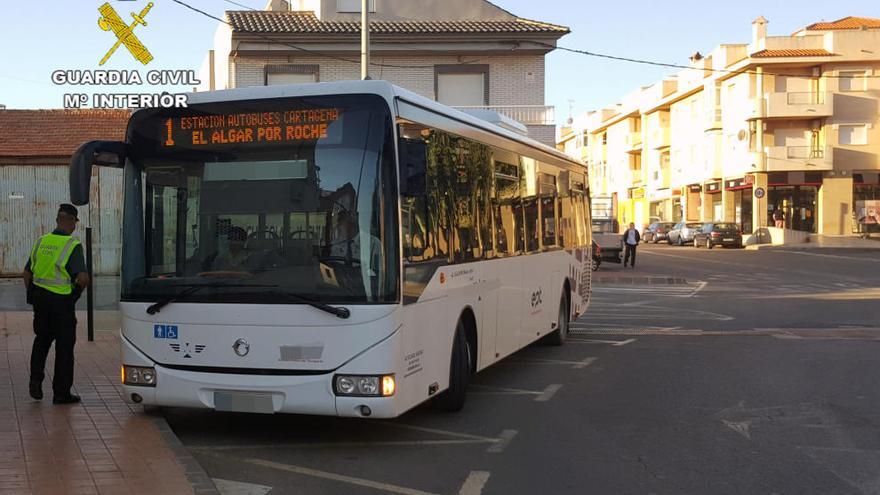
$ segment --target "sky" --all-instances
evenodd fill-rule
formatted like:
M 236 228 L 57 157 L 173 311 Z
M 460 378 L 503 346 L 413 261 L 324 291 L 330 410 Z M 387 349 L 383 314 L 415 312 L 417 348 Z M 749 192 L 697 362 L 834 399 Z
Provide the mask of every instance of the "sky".
M 875 0 L 848 0 L 841 2 L 801 0 L 794 7 L 790 2 L 743 0 L 710 3 L 703 0 L 633 0 L 610 2 L 563 0 L 494 0 L 496 4 L 521 17 L 568 26 L 572 32 L 559 40 L 562 46 L 595 52 L 672 63 L 688 64 L 688 57 L 698 50 L 705 55 L 721 43 L 748 43 L 751 36 L 751 21 L 762 15 L 769 20 L 768 35 L 787 35 L 813 22 L 836 19 L 850 15 L 880 17 L 880 4 Z M 57 70 L 94 69 L 116 40 L 115 35 L 97 28 L 97 9 L 105 0 L 71 0 L 34 3 L 28 0 L 0 0 L 0 48 L 0 103 L 10 108 L 62 108 L 64 93 L 93 92 L 96 88 L 53 85 L 50 74 Z M 600 59 L 556 50 L 546 57 L 546 104 L 556 106 L 557 123 L 563 123 L 568 116 L 615 104 L 626 94 L 675 72 L 671 69 Z M 155 5 L 146 17 L 147 26 L 139 26 L 133 31 L 156 58 L 146 69 L 121 48 L 100 68 L 122 70 L 198 70 L 212 44 L 217 23 L 168 0 L 153 0 Z M 241 9 L 226 0 L 185 0 L 192 5 L 222 18 L 223 11 Z M 145 1 L 108 0 L 126 22 L 131 20 L 130 12 L 144 7 Z M 134 87 L 101 89 L 108 92 L 169 91 L 189 91 L 189 86 Z M 235 0 L 241 4 L 262 9 L 266 0 Z

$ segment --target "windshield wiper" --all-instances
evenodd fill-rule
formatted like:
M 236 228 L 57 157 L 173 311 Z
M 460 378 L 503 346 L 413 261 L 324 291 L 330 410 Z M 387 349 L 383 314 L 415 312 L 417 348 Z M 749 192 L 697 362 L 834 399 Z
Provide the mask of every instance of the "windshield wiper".
M 267 292 L 271 294 L 289 298 L 294 301 L 308 305 L 320 310 L 334 315 L 342 319 L 346 319 L 350 317 L 350 310 L 347 308 L 334 306 L 316 301 L 304 296 L 284 290 L 279 286 L 269 286 L 275 289 Z
M 172 296 L 161 299 L 155 303 L 150 305 L 146 309 L 147 314 L 152 315 L 160 312 L 161 308 L 184 297 L 192 294 L 206 288 L 237 287 L 276 287 L 271 285 L 243 284 L 217 283 L 208 283 L 204 284 L 178 284 L 175 286 L 187 286 L 188 288 Z

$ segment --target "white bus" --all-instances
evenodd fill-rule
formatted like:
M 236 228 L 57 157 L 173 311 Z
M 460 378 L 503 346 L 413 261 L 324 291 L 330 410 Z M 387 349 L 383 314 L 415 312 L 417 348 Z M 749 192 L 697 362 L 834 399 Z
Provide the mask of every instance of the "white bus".
M 121 303 L 122 377 L 126 396 L 143 405 L 175 406 L 264 413 L 293 413 L 383 418 L 396 417 L 430 398 L 443 410 L 461 409 L 470 376 L 539 339 L 561 345 L 572 320 L 587 310 L 591 290 L 590 226 L 586 168 L 551 148 L 382 81 L 347 82 L 248 88 L 192 94 L 187 108 L 138 110 L 130 119 L 125 142 L 89 142 L 81 146 L 71 162 L 71 198 L 77 204 L 87 204 L 92 165 L 124 167 L 124 206 Z

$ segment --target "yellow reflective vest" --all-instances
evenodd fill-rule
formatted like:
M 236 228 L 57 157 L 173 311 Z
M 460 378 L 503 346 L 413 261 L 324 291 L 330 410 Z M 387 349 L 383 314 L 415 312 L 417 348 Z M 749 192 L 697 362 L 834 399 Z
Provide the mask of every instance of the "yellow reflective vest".
M 68 295 L 72 293 L 74 283 L 71 276 L 67 271 L 66 266 L 75 247 L 80 245 L 80 241 L 71 236 L 50 233 L 38 238 L 32 250 L 30 260 L 30 269 L 33 274 L 33 283 L 37 286 L 60 295 Z

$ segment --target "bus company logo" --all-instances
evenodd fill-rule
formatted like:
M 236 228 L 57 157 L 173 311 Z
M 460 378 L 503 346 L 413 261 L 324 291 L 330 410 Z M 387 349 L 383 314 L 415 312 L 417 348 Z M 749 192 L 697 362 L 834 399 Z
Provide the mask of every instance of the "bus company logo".
M 542 304 L 542 289 L 539 287 L 537 291 L 533 292 L 531 295 L 531 307 L 534 308 Z
M 149 2 L 139 13 L 131 12 L 133 20 L 132 24 L 126 24 L 108 1 L 98 8 L 100 15 L 98 22 L 99 27 L 104 31 L 112 31 L 116 38 L 116 42 L 103 57 L 99 63 L 100 67 L 105 64 L 121 45 L 124 45 L 134 58 L 144 65 L 149 64 L 153 59 L 152 55 L 134 33 L 134 29 L 139 25 L 147 26 L 145 18 L 153 6 L 153 2 Z

